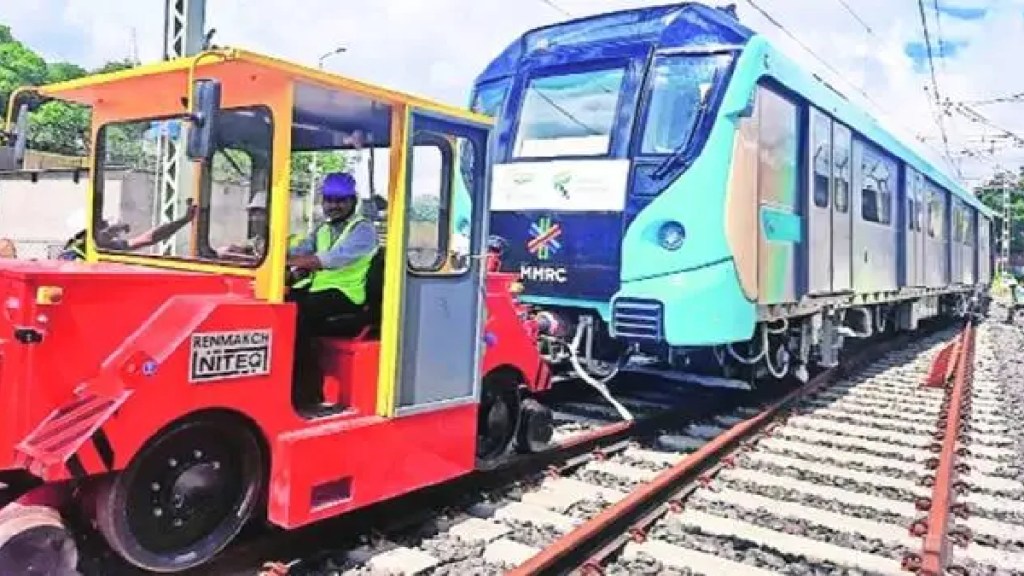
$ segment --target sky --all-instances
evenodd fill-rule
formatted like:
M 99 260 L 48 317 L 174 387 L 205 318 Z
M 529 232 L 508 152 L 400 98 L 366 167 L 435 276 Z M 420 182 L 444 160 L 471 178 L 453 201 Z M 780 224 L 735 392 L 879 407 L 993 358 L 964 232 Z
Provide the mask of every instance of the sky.
M 899 135 L 925 138 L 919 149 L 971 185 L 998 167 L 1024 164 L 1024 148 L 1007 145 L 1006 131 L 1024 136 L 1024 100 L 1008 103 L 984 102 L 1024 92 L 1024 75 L 1018 73 L 1024 49 L 1024 0 L 922 0 L 933 52 L 935 79 L 940 97 L 966 103 L 985 120 L 971 120 L 958 111 L 943 119 L 951 164 L 935 114 L 933 83 L 917 0 L 751 0 L 775 20 L 770 22 L 746 0 L 709 0 L 712 5 L 735 3 L 741 20 L 814 69 L 852 99 L 865 104 Z M 215 44 L 243 47 L 315 66 L 320 56 L 343 45 L 347 50 L 322 61 L 328 70 L 465 106 L 474 76 L 513 39 L 530 28 L 590 14 L 666 2 L 654 0 L 331 0 L 207 0 L 206 28 L 216 28 Z M 162 57 L 163 0 L 1 0 L 0 20 L 12 26 L 13 34 L 46 57 L 93 66 L 136 53 L 144 63 Z M 796 37 L 795 42 L 777 24 Z

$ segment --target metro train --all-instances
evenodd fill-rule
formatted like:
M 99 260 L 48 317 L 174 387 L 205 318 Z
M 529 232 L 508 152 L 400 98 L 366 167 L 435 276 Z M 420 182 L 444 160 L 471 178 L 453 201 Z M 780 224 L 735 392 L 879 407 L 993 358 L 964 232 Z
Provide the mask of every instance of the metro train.
M 477 76 L 470 107 L 496 118 L 490 231 L 503 239 L 505 271 L 518 273 L 525 287 L 522 297 L 566 335 L 577 335 L 580 362 L 593 378 L 604 379 L 622 369 L 717 381 L 766 376 L 807 378 L 809 368 L 837 365 L 845 338 L 862 338 L 884 329 L 914 330 L 921 319 L 942 314 L 962 314 L 976 296 L 984 302 L 993 267 L 993 212 L 855 102 L 772 46 L 765 37 L 740 23 L 734 11 L 690 2 L 597 15 L 528 31 L 514 41 Z

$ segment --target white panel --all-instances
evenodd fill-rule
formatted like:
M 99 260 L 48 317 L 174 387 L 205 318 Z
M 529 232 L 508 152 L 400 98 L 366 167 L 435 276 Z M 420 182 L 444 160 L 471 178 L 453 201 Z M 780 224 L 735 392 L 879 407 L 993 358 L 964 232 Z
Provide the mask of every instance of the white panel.
M 620 212 L 624 209 L 630 164 L 626 159 L 609 160 L 583 160 L 540 162 L 519 162 L 508 164 L 498 164 L 493 167 L 491 211 L 550 210 L 576 212 L 591 211 Z

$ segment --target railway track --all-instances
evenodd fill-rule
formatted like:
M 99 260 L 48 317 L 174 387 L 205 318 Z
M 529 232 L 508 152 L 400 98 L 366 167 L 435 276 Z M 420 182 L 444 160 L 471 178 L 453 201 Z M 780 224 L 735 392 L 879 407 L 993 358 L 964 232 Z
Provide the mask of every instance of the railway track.
M 553 448 L 539 454 L 520 456 L 510 463 L 497 469 L 479 473 L 295 531 L 284 532 L 259 526 L 250 527 L 235 544 L 214 563 L 185 572 L 186 576 L 252 576 L 268 558 L 303 558 L 305 566 L 353 565 L 350 557 L 360 558 L 359 548 L 369 540 L 377 548 L 394 548 L 389 541 L 380 541 L 373 535 L 420 534 L 424 528 L 442 522 L 447 509 L 469 509 L 477 502 L 500 499 L 520 481 L 541 475 L 549 467 L 572 466 L 574 462 L 589 459 L 591 451 L 611 446 L 637 434 L 648 434 L 671 421 L 688 421 L 723 412 L 745 403 L 757 402 L 773 392 L 686 386 L 627 377 L 612 385 L 615 396 L 637 417 L 632 423 L 623 422 L 615 409 L 590 388 L 579 383 L 565 382 L 550 396 L 554 421 Z M 84 576 L 140 576 L 146 572 L 130 567 L 109 551 L 101 537 L 83 522 L 75 522 L 78 544 L 83 561 L 80 570 Z M 296 566 L 291 574 L 330 573 Z
M 849 379 L 812 382 L 765 413 L 716 436 L 689 455 L 665 462 L 656 477 L 633 488 L 627 495 L 522 562 L 510 574 L 562 573 L 580 568 L 591 574 L 900 574 L 1024 574 L 1024 505 L 1011 424 L 1000 411 L 1005 399 L 991 371 L 982 371 L 973 379 L 973 336 L 968 328 L 960 346 L 947 350 L 956 370 L 936 370 L 944 387 L 922 387 L 949 334 L 944 333 L 889 353 Z M 981 365 L 992 364 L 989 329 L 981 327 Z M 646 467 L 633 464 L 616 472 L 622 479 Z
M 625 574 L 904 574 L 908 569 L 932 575 L 937 564 L 968 574 L 1024 574 L 1024 495 L 1011 427 L 1001 409 L 1005 399 L 994 363 L 989 325 L 983 323 L 978 334 L 977 374 L 972 383 L 973 345 L 949 349 L 950 371 L 931 369 L 959 331 L 949 328 L 911 342 L 905 337 L 870 346 L 838 369 L 824 373 L 775 402 L 741 404 L 737 399 L 710 401 L 691 408 L 690 414 L 632 429 L 608 424 L 601 405 L 568 401 L 557 413 L 566 448 L 510 472 L 486 490 L 469 483 L 460 489 L 477 493 L 423 510 L 424 497 L 398 511 L 372 512 L 377 531 L 361 526 L 326 528 L 328 536 L 302 537 L 273 555 L 303 559 L 275 565 L 263 573 L 293 576 L 397 574 L 459 575 L 588 573 Z M 238 576 L 255 574 L 254 564 L 235 560 L 192 573 Z M 628 399 L 637 410 L 663 399 L 641 393 Z M 931 371 L 942 377 L 943 387 L 922 386 Z M 950 405 L 961 409 L 962 425 L 948 419 Z M 388 513 L 403 517 L 401 522 L 387 522 Z M 946 429 L 963 430 L 950 441 Z
M 907 528 L 921 517 L 917 501 L 931 490 L 914 482 L 928 477 L 928 460 L 934 459 L 935 425 L 943 400 L 943 388 L 921 388 L 920 382 L 938 351 L 955 332 L 947 330 L 906 347 L 900 339 L 887 343 L 896 350 L 852 378 L 838 379 L 844 371 L 879 355 L 877 348 L 870 348 L 843 368 L 826 373 L 767 408 L 738 407 L 683 426 L 661 428 L 660 433 L 633 436 L 548 469 L 547 473 L 488 494 L 480 503 L 443 513 L 409 533 L 367 544 L 278 572 L 290 574 L 502 574 L 565 573 L 581 567 L 612 573 L 674 573 L 685 569 L 707 574 L 784 572 L 794 557 L 810 553 L 804 564 L 843 566 L 849 553 L 870 573 L 884 573 L 914 562 L 915 540 Z M 716 465 L 716 459 L 744 439 L 749 443 L 727 460 L 730 466 Z M 750 445 L 752 434 L 773 431 Z M 778 418 L 782 410 L 791 415 L 784 426 Z

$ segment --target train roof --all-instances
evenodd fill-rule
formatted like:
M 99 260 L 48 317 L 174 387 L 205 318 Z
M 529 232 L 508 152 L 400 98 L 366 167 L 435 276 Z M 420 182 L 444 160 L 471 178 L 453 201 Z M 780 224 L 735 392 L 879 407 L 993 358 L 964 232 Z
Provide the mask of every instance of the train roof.
M 878 119 L 822 79 L 773 46 L 764 36 L 741 24 L 730 9 L 710 7 L 695 1 L 624 10 L 575 19 L 530 30 L 511 43 L 477 76 L 476 85 L 513 76 L 521 62 L 537 52 L 551 48 L 582 45 L 599 50 L 605 46 L 648 43 L 666 49 L 692 46 L 696 44 L 708 46 L 733 46 L 737 48 L 754 49 L 769 55 L 773 63 L 770 74 L 781 84 L 837 118 L 864 137 L 897 157 L 990 218 L 995 213 L 945 172 L 882 124 Z
M 534 53 L 556 44 L 560 47 L 585 44 L 595 44 L 652 43 L 664 46 L 691 46 L 696 42 L 741 45 L 757 33 L 741 24 L 727 9 L 710 7 L 695 1 L 623 10 L 574 19 L 529 30 L 507 46 L 505 50 L 486 67 L 476 80 L 477 84 L 514 75 L 520 61 Z M 699 37 L 695 38 L 695 26 Z

